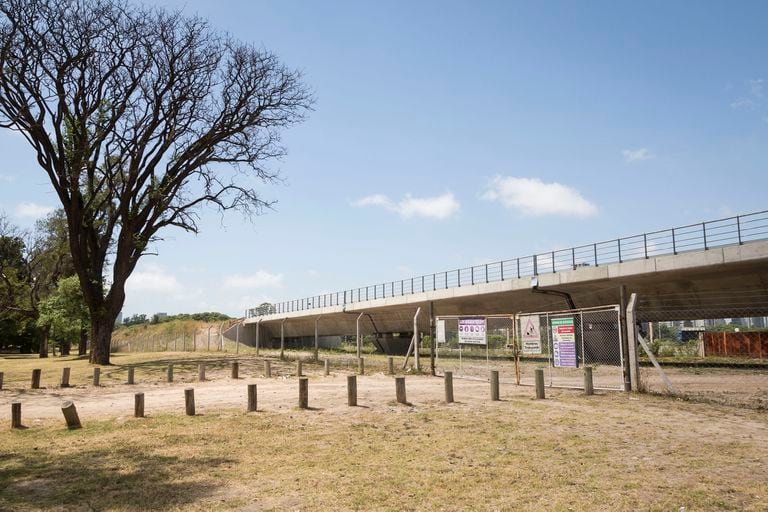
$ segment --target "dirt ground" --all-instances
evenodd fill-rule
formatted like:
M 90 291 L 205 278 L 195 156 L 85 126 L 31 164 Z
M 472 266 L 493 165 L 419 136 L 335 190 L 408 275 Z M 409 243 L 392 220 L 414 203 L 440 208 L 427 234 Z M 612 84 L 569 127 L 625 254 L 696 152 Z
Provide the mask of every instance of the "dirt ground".
M 534 389 L 502 379 L 501 402 L 491 402 L 485 379 L 454 379 L 456 403 L 445 404 L 442 378 L 417 375 L 406 375 L 408 405 L 396 404 L 394 378 L 383 373 L 384 363 L 372 358 L 366 375 L 358 377 L 359 407 L 347 407 L 346 376 L 354 370 L 350 358 L 339 358 L 331 376 L 323 377 L 321 365 L 304 364 L 309 377 L 309 410 L 297 409 L 298 386 L 294 362 L 274 363 L 279 377 L 263 378 L 261 361 L 245 359 L 238 380 L 229 379 L 228 360 L 208 360 L 210 381 L 194 382 L 196 360 L 175 360 L 183 382 L 162 383 L 167 358 L 121 359 L 137 366 L 137 385 L 125 385 L 121 367 L 105 369 L 113 377 L 99 389 L 80 381 L 76 388 L 31 390 L 13 386 L 0 392 L 0 424 L 9 425 L 10 401 L 22 401 L 24 430 L 0 429 L 0 510 L 248 510 L 680 510 L 765 510 L 768 499 L 768 414 L 758 411 L 713 404 L 692 403 L 667 397 L 604 391 L 590 398 L 575 390 L 547 389 L 547 400 L 533 400 Z M 59 404 L 72 399 L 77 407 L 84 428 L 66 431 Z M 259 413 L 246 413 L 246 385 L 258 385 Z M 198 415 L 184 416 L 184 388 L 194 387 Z M 135 392 L 145 392 L 147 418 L 132 418 Z M 81 381 L 88 375 L 87 365 L 76 372 Z

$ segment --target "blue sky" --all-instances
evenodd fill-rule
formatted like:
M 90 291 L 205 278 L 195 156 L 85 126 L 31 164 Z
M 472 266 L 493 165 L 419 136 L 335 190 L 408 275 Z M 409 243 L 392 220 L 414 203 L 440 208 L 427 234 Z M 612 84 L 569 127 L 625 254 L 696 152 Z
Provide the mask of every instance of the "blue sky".
M 124 314 L 213 310 L 236 314 L 265 300 L 290 299 L 537 252 L 767 208 L 768 162 L 768 2 L 385 2 L 209 1 L 155 2 L 205 16 L 215 26 L 277 53 L 287 65 L 302 70 L 318 101 L 308 121 L 284 134 L 289 156 L 274 164 L 286 182 L 263 187 L 264 196 L 278 201 L 275 211 L 252 220 L 205 211 L 200 236 L 169 230 L 156 255 L 144 258 L 129 283 Z M 0 207 L 14 222 L 29 226 L 35 217 L 57 203 L 49 184 L 20 136 L 0 130 Z

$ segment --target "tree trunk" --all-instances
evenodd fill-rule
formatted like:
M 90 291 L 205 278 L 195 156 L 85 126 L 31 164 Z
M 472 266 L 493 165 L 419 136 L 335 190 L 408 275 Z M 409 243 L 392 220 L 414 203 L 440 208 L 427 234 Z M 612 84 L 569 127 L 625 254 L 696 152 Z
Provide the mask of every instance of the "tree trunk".
M 80 337 L 78 345 L 78 355 L 81 356 L 85 355 L 87 350 L 87 332 L 85 328 L 81 327 L 80 333 Z
M 92 330 L 89 362 L 93 364 L 106 365 L 110 365 L 110 353 L 111 337 L 116 316 L 112 317 L 111 315 L 106 314 L 100 317 L 92 317 Z
M 60 355 L 63 356 L 69 356 L 70 354 L 71 345 L 69 341 L 62 341 L 60 349 Z
M 49 336 L 49 330 L 47 327 L 43 329 L 41 339 L 40 337 L 39 354 L 39 358 L 48 358 Z

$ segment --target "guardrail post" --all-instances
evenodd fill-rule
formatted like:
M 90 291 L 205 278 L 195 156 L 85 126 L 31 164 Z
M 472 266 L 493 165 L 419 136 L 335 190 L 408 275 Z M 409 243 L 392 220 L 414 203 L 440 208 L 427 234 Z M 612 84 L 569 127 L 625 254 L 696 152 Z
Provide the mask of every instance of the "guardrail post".
M 21 408 L 22 404 L 18 401 L 11 402 L 11 428 L 19 429 L 23 427 L 22 424 L 22 412 Z
M 308 409 L 308 377 L 300 377 L 299 380 L 299 408 L 304 409 Z
M 643 235 L 644 247 L 644 256 L 646 260 L 648 258 L 647 239 L 647 234 L 644 233 Z
M 247 389 L 247 395 L 248 399 L 247 412 L 253 412 L 257 411 L 257 384 L 248 384 Z
M 740 222 L 740 216 L 737 215 L 736 218 L 738 241 L 739 245 L 742 245 L 742 238 Z
M 490 375 L 490 392 L 492 401 L 500 401 L 499 382 L 499 374 L 498 370 L 491 370 Z
M 355 375 L 347 375 L 348 400 L 348 406 L 357 406 L 357 380 Z
M 194 388 L 187 388 L 184 390 L 185 400 L 185 409 L 186 415 L 191 416 L 195 416 L 195 405 L 194 392 Z
M 706 223 L 702 223 L 703 240 L 704 244 L 704 250 L 708 250 L 707 238 L 706 227 Z
M 406 394 L 405 377 L 395 377 L 396 391 L 396 400 L 398 403 L 407 404 Z
M 444 371 L 445 402 L 449 403 L 454 403 L 453 382 L 453 376 L 451 371 Z
M 536 399 L 544 399 L 545 397 L 544 376 L 544 372 L 542 368 L 536 368 L 535 371 L 535 383 Z
M 620 237 L 617 241 L 618 257 L 619 263 L 622 263 L 621 244 L 621 239 Z
M 135 400 L 134 401 L 134 417 L 140 418 L 144 416 L 144 393 L 136 393 L 134 396 Z
M 584 387 L 586 395 L 594 395 L 593 378 L 593 370 L 592 366 L 585 366 L 583 370 L 584 370 Z

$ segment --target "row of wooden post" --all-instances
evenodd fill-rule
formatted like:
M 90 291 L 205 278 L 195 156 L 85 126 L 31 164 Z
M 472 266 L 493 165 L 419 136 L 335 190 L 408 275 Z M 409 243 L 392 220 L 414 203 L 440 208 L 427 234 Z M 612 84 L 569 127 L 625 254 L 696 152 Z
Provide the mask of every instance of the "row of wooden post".
M 62 411 L 68 428 L 73 429 L 82 427 L 73 401 L 67 401 L 62 404 Z M 301 362 L 297 363 L 297 372 L 299 376 L 299 395 L 298 406 L 302 409 L 309 409 L 309 393 L 308 378 L 301 376 Z M 357 406 L 357 375 L 348 375 L 347 380 L 347 401 L 349 406 Z M 490 388 L 491 400 L 500 401 L 499 370 L 492 370 L 490 374 Z M 405 377 L 395 377 L 395 386 L 396 402 L 407 404 Z M 544 373 L 542 369 L 535 369 L 535 395 L 537 399 L 545 399 Z M 454 403 L 453 380 L 453 374 L 450 370 L 444 373 L 445 402 Z M 252 412 L 257 410 L 257 384 L 248 384 L 247 389 L 247 411 Z M 21 411 L 21 403 L 17 401 L 11 403 L 11 428 L 22 428 Z M 194 388 L 186 388 L 184 392 L 185 398 L 185 414 L 192 416 L 196 414 L 195 409 Z M 584 384 L 585 394 L 594 395 L 594 389 L 592 377 L 592 367 L 586 366 L 584 370 Z M 144 417 L 144 393 L 136 393 L 134 403 L 134 416 L 138 418 Z M 239 366 L 235 361 L 232 366 L 232 378 L 238 378 Z M 204 365 L 200 365 L 203 372 L 201 380 L 204 380 Z M 168 369 L 170 377 L 172 374 L 172 364 Z M 131 371 L 128 379 L 132 377 Z
M 70 386 L 70 379 L 71 369 L 65 366 L 62 370 L 60 387 L 64 388 Z M 39 389 L 40 385 L 41 369 L 32 369 L 31 389 Z M 135 367 L 127 367 L 127 384 L 131 385 L 135 384 Z M 206 366 L 203 362 L 198 365 L 198 381 L 206 381 Z M 239 379 L 239 362 L 236 361 L 231 363 L 231 379 Z M 100 386 L 100 374 L 101 368 L 97 367 L 93 369 L 93 376 L 92 381 L 94 386 Z M 271 361 L 265 359 L 264 364 L 264 375 L 268 378 L 272 376 L 271 367 Z M 358 358 L 358 372 L 361 376 L 365 374 L 365 365 L 364 358 Z M 296 373 L 298 377 L 303 377 L 303 364 L 301 360 L 296 360 Z M 390 375 L 394 375 L 394 357 L 388 357 L 388 371 Z M 173 366 L 172 364 L 167 367 L 167 382 L 173 382 Z M 324 359 L 324 375 L 330 375 L 330 360 Z M 2 390 L 4 374 L 0 371 L 0 390 Z

